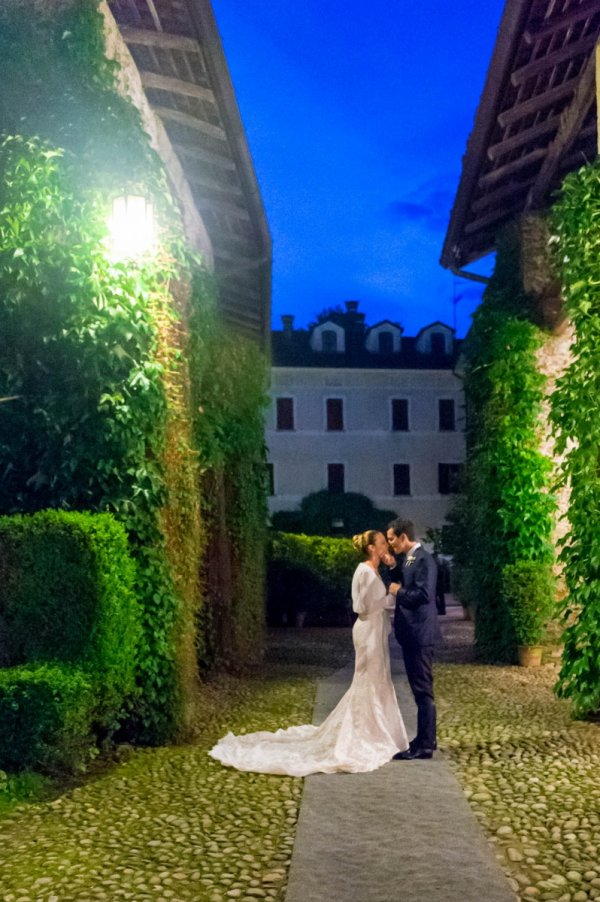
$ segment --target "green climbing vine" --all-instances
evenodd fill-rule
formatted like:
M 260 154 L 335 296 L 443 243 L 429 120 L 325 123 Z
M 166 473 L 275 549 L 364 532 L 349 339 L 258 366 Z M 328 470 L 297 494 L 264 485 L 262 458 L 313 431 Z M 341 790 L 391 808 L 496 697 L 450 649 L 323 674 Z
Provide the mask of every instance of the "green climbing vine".
M 600 707 L 600 425 L 597 412 L 600 385 L 600 166 L 596 163 L 568 176 L 562 187 L 560 198 L 553 210 L 553 220 L 556 232 L 556 258 L 562 277 L 565 308 L 575 332 L 570 366 L 558 381 L 552 401 L 552 417 L 556 433 L 558 454 L 562 457 L 560 484 L 570 488 L 569 529 L 563 545 L 561 557 L 568 592 L 563 603 L 563 615 L 565 623 L 563 660 L 557 689 L 560 696 L 571 698 L 576 716 L 584 716 L 597 713 Z
M 544 336 L 534 322 L 531 302 L 521 287 L 517 237 L 507 233 L 498 250 L 496 267 L 465 344 L 466 369 L 465 385 L 468 419 L 468 451 L 464 494 L 451 514 L 453 541 L 463 601 L 476 609 L 476 643 L 480 656 L 489 661 L 514 661 L 526 619 L 529 628 L 536 617 L 542 630 L 552 611 L 552 594 L 540 610 L 524 612 L 522 605 L 512 604 L 505 590 L 507 569 L 521 561 L 536 562 L 548 575 L 553 558 L 551 539 L 555 501 L 548 490 L 551 463 L 539 450 L 541 409 L 545 380 L 536 367 L 536 352 Z

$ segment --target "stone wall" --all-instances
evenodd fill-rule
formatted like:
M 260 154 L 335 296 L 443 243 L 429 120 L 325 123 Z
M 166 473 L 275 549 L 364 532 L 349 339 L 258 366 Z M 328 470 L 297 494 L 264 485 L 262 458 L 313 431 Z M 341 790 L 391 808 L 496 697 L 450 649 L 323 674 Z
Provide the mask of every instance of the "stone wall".
M 195 204 L 191 189 L 184 174 L 181 164 L 162 123 L 152 110 L 145 94 L 138 70 L 128 49 L 106 1 L 102 0 L 100 8 L 105 20 L 106 51 L 108 58 L 117 61 L 120 67 L 119 86 L 124 96 L 128 96 L 140 112 L 144 127 L 149 136 L 151 144 L 162 160 L 168 175 L 172 192 L 179 204 L 187 240 L 193 249 L 201 255 L 206 265 L 211 271 L 214 263 L 212 246 L 207 230 Z

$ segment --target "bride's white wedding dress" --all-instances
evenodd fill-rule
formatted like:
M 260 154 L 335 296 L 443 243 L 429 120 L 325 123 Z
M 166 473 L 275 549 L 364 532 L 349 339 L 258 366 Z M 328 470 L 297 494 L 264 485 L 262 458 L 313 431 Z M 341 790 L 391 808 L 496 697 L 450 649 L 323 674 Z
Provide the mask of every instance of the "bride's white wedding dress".
M 355 671 L 351 686 L 335 708 L 320 726 L 308 725 L 294 726 L 274 732 L 257 732 L 236 736 L 230 732 L 210 750 L 209 754 L 224 764 L 245 771 L 290 775 L 300 777 L 313 773 L 356 772 L 372 771 L 389 761 L 396 752 L 408 748 L 408 740 L 391 677 L 388 638 L 390 631 L 389 617 L 386 607 L 393 603 L 380 578 L 368 563 L 360 563 L 354 573 L 352 585 L 353 610 L 359 615 L 352 630 L 355 653 Z

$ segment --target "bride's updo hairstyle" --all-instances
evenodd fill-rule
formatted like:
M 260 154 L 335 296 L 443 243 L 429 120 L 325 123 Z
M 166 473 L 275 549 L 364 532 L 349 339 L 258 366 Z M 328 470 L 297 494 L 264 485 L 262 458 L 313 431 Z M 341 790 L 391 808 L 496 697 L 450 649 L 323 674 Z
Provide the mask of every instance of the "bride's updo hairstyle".
M 361 553 L 364 558 L 368 558 L 368 547 L 374 544 L 376 536 L 380 534 L 381 530 L 366 530 L 364 533 L 353 535 L 352 542 L 355 549 Z

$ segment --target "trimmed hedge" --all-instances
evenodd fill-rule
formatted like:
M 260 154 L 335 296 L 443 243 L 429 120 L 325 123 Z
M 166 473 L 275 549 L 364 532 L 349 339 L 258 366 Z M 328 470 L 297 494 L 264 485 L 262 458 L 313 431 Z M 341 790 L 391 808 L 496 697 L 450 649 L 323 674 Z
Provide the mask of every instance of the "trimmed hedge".
M 74 770 L 84 765 L 94 744 L 92 732 L 92 713 L 94 709 L 94 695 L 91 682 L 81 670 L 69 670 L 59 665 L 43 664 L 39 666 L 26 666 L 0 670 L 0 765 L 10 771 L 37 769 L 45 771 Z
M 505 566 L 502 571 L 501 592 L 508 609 L 517 641 L 519 645 L 539 645 L 544 639 L 549 621 L 556 612 L 556 581 L 553 575 L 551 565 L 546 562 L 522 560 Z
M 0 763 L 15 764 L 15 732 L 31 736 L 31 752 L 25 753 L 19 741 L 19 765 L 47 767 L 51 763 L 83 763 L 82 748 L 90 748 L 90 729 L 109 731 L 116 728 L 126 700 L 134 694 L 138 643 L 141 632 L 139 607 L 132 590 L 135 574 L 124 527 L 110 515 L 45 510 L 36 514 L 0 517 L 0 661 L 5 669 L 0 672 L 0 710 L 11 709 L 15 719 L 11 731 L 6 728 L 3 714 L 0 736 Z M 56 745 L 65 747 L 51 753 L 43 750 Z
M 306 625 L 333 626 L 348 625 L 351 621 L 351 582 L 354 571 L 361 558 L 353 547 L 350 539 L 280 533 L 273 533 L 268 550 L 268 580 L 267 617 L 270 625 L 294 624 L 298 615 L 306 614 Z

